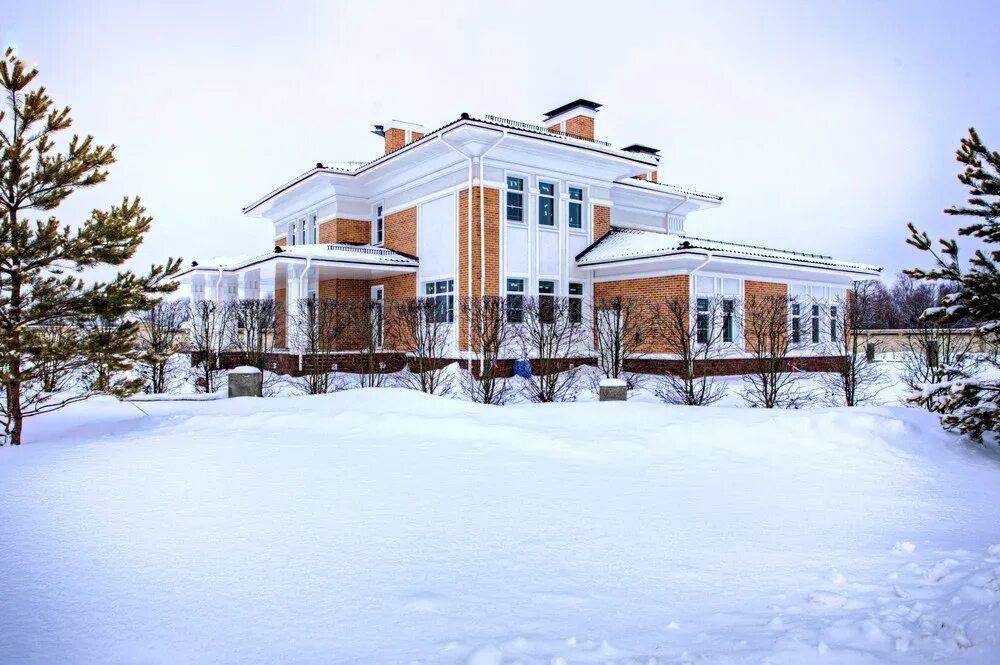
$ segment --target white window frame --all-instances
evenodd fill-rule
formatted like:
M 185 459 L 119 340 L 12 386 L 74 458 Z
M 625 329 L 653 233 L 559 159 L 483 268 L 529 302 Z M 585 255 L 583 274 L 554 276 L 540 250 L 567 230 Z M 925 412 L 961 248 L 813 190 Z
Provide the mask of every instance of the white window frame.
M 840 306 L 839 298 L 843 297 L 843 287 L 824 284 L 801 282 L 788 283 L 789 301 L 800 305 L 800 343 L 791 343 L 797 348 L 817 348 L 837 340 L 831 338 L 832 323 L 831 316 L 836 308 Z M 791 336 L 792 322 L 792 314 L 790 305 L 788 329 Z M 818 341 L 814 341 L 814 330 L 818 332 Z M 838 326 L 837 334 L 842 333 Z
M 530 193 L 530 179 L 527 175 L 511 172 L 505 172 L 504 179 L 503 218 L 506 223 L 514 224 L 524 226 L 528 225 L 530 211 L 528 204 Z M 507 217 L 507 197 L 508 193 L 519 193 L 521 196 L 521 220 L 513 220 Z M 521 180 L 521 190 L 513 190 L 508 187 L 510 177 Z
M 524 322 L 524 298 L 528 296 L 527 291 L 527 285 L 530 281 L 529 275 L 521 275 L 515 274 L 513 275 L 507 275 L 504 282 L 505 304 L 505 314 L 508 324 L 518 325 Z M 510 303 L 510 295 L 521 296 L 521 307 L 517 309 L 521 312 L 519 321 L 511 321 L 508 314 L 511 312 Z M 510 291 L 510 280 L 515 280 L 521 282 L 521 291 Z
M 586 291 L 586 283 L 581 280 L 574 280 L 570 279 L 567 284 L 567 297 L 569 301 L 569 314 L 571 319 L 571 323 L 578 324 L 583 323 L 584 306 Z M 579 321 L 572 321 L 573 313 L 573 302 L 579 302 Z M 580 294 L 572 294 L 571 291 L 574 285 L 580 285 Z
M 711 327 L 719 326 L 722 333 L 719 339 L 719 343 L 722 347 L 743 349 L 744 331 L 739 324 L 741 311 L 744 305 L 741 295 L 745 293 L 745 282 L 744 278 L 727 275 L 700 274 L 692 275 L 693 279 L 691 309 L 694 313 L 695 337 L 695 344 L 704 344 L 697 339 L 698 313 L 698 299 L 717 300 L 720 305 L 713 320 L 709 322 Z M 725 301 L 733 301 L 733 310 L 731 314 L 732 332 L 732 340 L 725 341 Z M 735 293 L 725 293 L 725 281 L 732 281 L 736 283 Z M 712 291 L 706 291 L 701 287 L 705 279 L 712 279 Z
M 566 220 L 568 232 L 576 234 L 586 235 L 589 229 L 588 218 L 589 201 L 588 188 L 583 185 L 571 183 L 567 183 L 567 199 Z M 570 227 L 570 207 L 575 204 L 579 204 L 580 208 L 580 217 L 581 227 Z M 575 201 L 570 194 L 572 189 L 578 189 L 581 193 L 581 199 Z
M 308 234 L 309 244 L 319 244 L 318 212 L 314 211 L 308 214 Z
M 538 178 L 535 210 L 536 216 L 536 223 L 539 229 L 558 231 L 559 225 L 558 204 L 560 197 L 560 183 L 554 179 L 546 179 Z M 552 224 L 542 224 L 541 220 L 542 206 L 542 198 L 551 198 Z M 552 195 L 542 194 L 542 185 L 552 185 Z
M 437 310 L 437 299 L 443 297 L 447 298 L 446 314 L 447 312 L 446 321 L 436 322 L 450 324 L 455 322 L 455 279 L 450 277 L 440 279 L 423 281 L 421 297 L 435 300 L 435 313 Z M 437 291 L 437 286 L 444 282 L 448 290 L 444 291 Z M 433 287 L 432 292 L 427 291 L 428 286 Z
M 296 239 L 297 237 L 296 220 L 293 219 L 286 223 L 286 245 L 293 246 L 297 244 Z
M 373 246 L 383 246 L 385 233 L 385 211 L 384 202 L 377 202 L 372 207 L 371 238 Z

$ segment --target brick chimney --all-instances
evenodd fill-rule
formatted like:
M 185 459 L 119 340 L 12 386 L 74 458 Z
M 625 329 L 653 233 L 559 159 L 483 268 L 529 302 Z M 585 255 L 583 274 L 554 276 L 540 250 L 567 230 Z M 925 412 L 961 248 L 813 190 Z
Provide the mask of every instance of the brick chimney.
M 624 151 L 637 153 L 646 156 L 651 156 L 659 160 L 660 156 L 660 150 L 658 149 L 639 144 L 633 144 L 623 148 Z M 641 174 L 635 177 L 641 180 L 646 180 L 652 182 L 658 182 L 658 175 L 655 169 L 648 173 Z
M 595 137 L 594 126 L 594 120 L 598 110 L 602 105 L 598 103 L 584 99 L 577 100 L 556 108 L 544 114 L 543 124 L 549 131 L 566 134 L 570 137 L 593 141 Z
M 374 125 L 373 133 L 384 138 L 384 154 L 388 154 L 397 150 L 414 141 L 418 140 L 423 137 L 425 133 L 425 128 L 421 125 L 397 120 L 393 120 L 384 125 Z

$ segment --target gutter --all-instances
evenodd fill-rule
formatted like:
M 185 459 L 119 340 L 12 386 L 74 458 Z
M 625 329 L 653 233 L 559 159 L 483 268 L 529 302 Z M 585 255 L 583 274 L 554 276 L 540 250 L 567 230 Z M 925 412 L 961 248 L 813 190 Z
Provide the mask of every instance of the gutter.
M 444 139 L 443 133 L 439 131 L 435 134 L 439 141 L 468 161 L 467 192 L 467 292 L 471 304 L 472 284 L 472 198 L 473 176 L 473 158 L 468 156 Z M 471 317 L 467 317 L 466 325 L 467 331 L 467 343 L 471 351 Z M 467 370 L 471 372 L 471 354 L 467 360 Z M 455 346 L 459 346 L 458 339 Z

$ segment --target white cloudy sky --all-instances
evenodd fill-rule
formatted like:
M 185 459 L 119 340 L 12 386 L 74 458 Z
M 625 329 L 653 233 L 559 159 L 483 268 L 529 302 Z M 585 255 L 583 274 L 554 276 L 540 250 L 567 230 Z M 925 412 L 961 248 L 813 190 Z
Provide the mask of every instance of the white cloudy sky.
M 77 129 L 118 146 L 118 162 L 107 185 L 78 196 L 59 213 L 67 220 L 129 194 L 141 194 L 156 223 L 136 260 L 143 265 L 170 255 L 189 258 L 260 251 L 272 240 L 267 221 L 242 217 L 241 207 L 321 160 L 366 160 L 380 153 L 381 140 L 369 133 L 370 124 L 395 117 L 437 127 L 465 112 L 495 114 L 536 122 L 543 111 L 580 96 L 602 102 L 596 133 L 617 145 L 638 142 L 663 148 L 661 180 L 724 194 L 724 207 L 688 219 L 692 235 L 763 244 L 879 263 L 891 272 L 921 259 L 904 245 L 906 220 L 943 233 L 955 225 L 939 211 L 963 198 L 952 153 L 969 125 L 975 125 L 994 148 L 1000 147 L 1000 73 L 995 67 L 1000 8 L 992 2 L 725 3 L 595 2 L 540 3 L 290 2 L 61 3 L 37 1 L 11 3 L 0 12 L 0 37 L 41 68 L 41 79 L 58 103 L 72 105 Z

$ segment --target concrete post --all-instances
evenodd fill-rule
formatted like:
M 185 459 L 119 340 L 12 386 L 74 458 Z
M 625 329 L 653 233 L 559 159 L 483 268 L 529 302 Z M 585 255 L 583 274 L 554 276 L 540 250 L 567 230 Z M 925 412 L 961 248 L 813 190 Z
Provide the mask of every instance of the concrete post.
M 228 376 L 228 397 L 262 397 L 262 374 L 260 370 L 254 367 L 248 366 L 241 366 L 229 371 Z
M 606 379 L 601 380 L 599 386 L 599 401 L 627 401 L 627 385 L 625 381 L 620 379 Z

